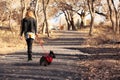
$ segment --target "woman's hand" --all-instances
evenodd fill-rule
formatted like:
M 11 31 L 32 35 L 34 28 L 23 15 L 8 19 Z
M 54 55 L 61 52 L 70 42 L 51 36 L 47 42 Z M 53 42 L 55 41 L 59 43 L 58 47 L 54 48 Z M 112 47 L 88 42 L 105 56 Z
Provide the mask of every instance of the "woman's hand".
M 38 39 L 38 33 L 37 33 L 35 35 Z

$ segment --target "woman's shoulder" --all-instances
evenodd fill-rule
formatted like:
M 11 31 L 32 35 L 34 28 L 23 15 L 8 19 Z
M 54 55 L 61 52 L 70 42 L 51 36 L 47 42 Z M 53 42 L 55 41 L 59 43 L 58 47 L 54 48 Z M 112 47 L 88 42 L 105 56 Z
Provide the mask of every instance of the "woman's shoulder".
M 30 18 L 30 19 L 35 20 L 35 18 L 31 17 Z
M 32 17 L 28 17 L 27 20 L 36 20 Z
M 28 19 L 26 17 L 22 19 L 22 21 L 26 21 Z
M 30 17 L 26 17 L 21 20 L 24 21 L 35 20 L 34 18 Z

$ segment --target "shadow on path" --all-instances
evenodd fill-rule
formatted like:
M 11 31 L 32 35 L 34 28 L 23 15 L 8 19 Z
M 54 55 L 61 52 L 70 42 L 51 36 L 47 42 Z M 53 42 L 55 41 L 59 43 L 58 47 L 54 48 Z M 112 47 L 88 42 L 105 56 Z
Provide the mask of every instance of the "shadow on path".
M 19 53 L 15 53 L 6 55 L 2 55 L 0 56 L 5 56 L 5 57 L 0 59 L 0 67 L 1 65 L 0 74 L 0 80 L 8 80 L 6 79 L 11 80 L 80 80 L 81 76 L 79 72 L 77 71 L 78 69 L 78 65 L 73 62 L 76 61 L 77 61 L 76 56 L 77 55 L 61 54 L 56 54 L 56 59 L 53 60 L 52 64 L 46 67 L 42 66 L 39 65 L 39 60 L 41 56 L 46 55 L 43 53 L 33 53 L 33 61 L 27 62 L 27 54 L 24 52 L 17 52 Z
M 118 48 L 95 48 L 91 47 L 87 47 L 85 48 L 67 48 L 65 49 L 75 50 L 79 50 L 79 51 L 84 53 L 88 53 L 90 55 L 81 55 L 80 53 L 79 58 L 81 60 L 108 60 L 106 59 L 110 60 L 108 59 L 116 60 L 120 60 L 120 49 Z

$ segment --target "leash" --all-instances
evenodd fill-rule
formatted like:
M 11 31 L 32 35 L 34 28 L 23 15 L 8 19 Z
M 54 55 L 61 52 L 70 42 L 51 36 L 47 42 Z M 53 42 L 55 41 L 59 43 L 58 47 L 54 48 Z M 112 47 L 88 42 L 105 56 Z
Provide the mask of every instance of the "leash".
M 36 36 L 39 43 L 43 51 L 47 54 L 49 54 L 43 46 L 42 40 L 38 38 L 40 37 Z

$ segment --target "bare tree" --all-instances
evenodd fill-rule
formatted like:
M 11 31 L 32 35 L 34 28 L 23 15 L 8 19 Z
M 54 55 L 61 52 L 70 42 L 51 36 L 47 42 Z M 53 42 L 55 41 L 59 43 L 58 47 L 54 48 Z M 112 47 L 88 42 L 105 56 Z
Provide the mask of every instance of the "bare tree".
M 115 15 L 115 18 L 114 25 L 115 23 L 114 28 L 115 26 L 114 30 L 116 33 L 120 33 L 119 28 L 119 23 L 118 20 L 119 22 L 118 18 L 119 19 L 118 15 L 119 13 L 120 14 L 119 12 L 118 14 L 118 9 L 115 7 L 115 3 L 114 0 L 111 0 L 113 7 Z M 120 2 L 119 1 L 119 3 L 120 3 Z
M 7 1 L 4 1 L 4 0 L 0 1 L 0 10 L 2 12 L 1 20 L 3 24 L 4 22 L 7 22 L 7 25 L 11 31 L 12 31 L 13 28 L 15 28 L 13 27 L 13 24 L 10 23 L 13 23 L 13 22 L 10 21 L 15 21 L 16 20 L 16 22 L 14 22 L 14 23 L 17 23 L 19 21 L 19 17 L 18 18 L 16 18 L 19 15 L 19 10 L 21 9 L 19 7 L 20 7 L 20 4 L 19 4 L 20 3 L 19 0 L 17 1 L 16 0 L 7 0 Z M 15 1 L 16 1 L 17 4 L 14 4 Z M 4 25 L 1 25 L 4 26 Z M 14 4 L 14 5 L 13 4 Z M 6 26 L 6 25 L 5 26 Z
M 0 15 L 1 13 L 0 20 L 0 26 L 3 26 L 3 24 L 2 24 L 5 19 L 5 18 L 6 11 L 4 10 L 7 10 L 7 2 L 5 1 L 0 1 Z
M 63 10 L 62 10 L 65 16 L 66 22 L 67 22 L 68 30 L 70 30 L 70 23 L 68 19 L 69 17 L 68 16 L 68 12 Z
M 44 18 L 44 22 L 46 26 L 45 29 L 45 33 L 47 30 L 47 34 L 49 38 L 49 36 L 48 25 L 46 13 L 46 9 L 49 2 L 49 0 L 47 0 L 46 4 L 45 5 L 45 0 L 42 0 L 43 8 Z
M 118 28 L 120 34 L 120 0 L 119 0 L 118 11 Z
M 67 2 L 63 0 L 64 1 L 60 0 L 62 1 L 57 2 L 59 1 L 56 1 L 57 5 L 58 8 L 64 13 L 67 24 L 68 30 L 73 29 L 71 30 L 76 30 L 76 28 L 74 24 L 74 17 L 73 19 L 74 13 L 72 9 L 72 7 L 73 9 L 72 4 L 68 4 Z M 70 1 L 69 0 L 69 2 L 70 2 Z
M 114 22 L 112 16 L 113 15 L 112 8 L 110 2 L 110 0 L 107 0 L 107 2 L 109 10 L 109 14 L 112 25 L 113 28 L 113 32 L 115 32 Z
M 39 27 L 39 23 L 38 25 L 39 21 L 39 4 L 40 0 L 32 0 L 30 4 L 31 9 L 33 10 L 36 18 L 37 24 L 37 29 Z
M 114 34 L 115 33 L 120 33 L 120 29 L 118 28 L 120 28 L 119 23 L 119 13 L 120 15 L 119 8 L 119 4 L 116 8 L 115 5 L 114 0 L 107 0 L 107 4 L 109 9 L 109 14 L 112 25 Z M 120 0 L 119 3 L 120 5 Z
M 94 3 L 94 0 L 87 0 L 89 11 L 91 16 L 91 20 L 90 27 L 89 35 L 92 35 L 92 29 L 94 26 L 94 5 L 93 7 Z

